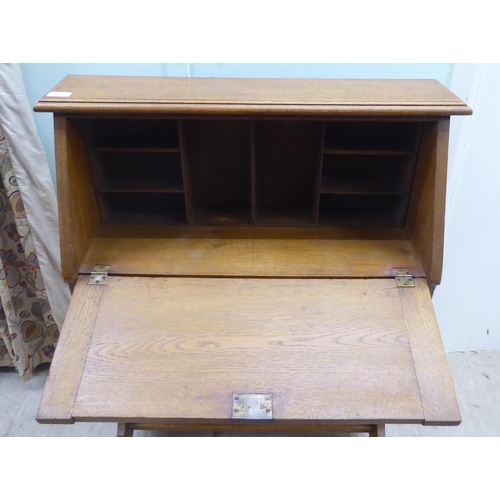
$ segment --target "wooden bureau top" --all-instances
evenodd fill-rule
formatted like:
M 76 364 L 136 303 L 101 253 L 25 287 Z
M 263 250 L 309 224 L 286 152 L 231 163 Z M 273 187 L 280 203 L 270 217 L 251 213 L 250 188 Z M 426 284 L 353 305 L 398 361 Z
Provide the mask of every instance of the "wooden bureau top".
M 334 115 L 379 115 L 384 116 L 399 115 L 432 116 L 467 115 L 472 113 L 471 109 L 437 80 L 291 79 L 265 79 L 155 77 L 91 76 L 68 75 L 35 105 L 35 111 L 66 113 L 132 113 L 136 112 L 149 113 L 248 115 L 258 114 L 315 116 Z

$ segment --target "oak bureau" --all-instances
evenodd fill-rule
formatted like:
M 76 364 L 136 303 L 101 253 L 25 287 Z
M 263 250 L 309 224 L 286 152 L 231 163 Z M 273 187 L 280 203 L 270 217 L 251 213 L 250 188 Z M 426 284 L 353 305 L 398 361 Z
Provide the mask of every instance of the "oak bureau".
M 447 150 L 450 116 L 472 114 L 468 106 L 435 80 L 232 79 L 147 77 L 67 76 L 35 106 L 35 111 L 54 113 L 57 178 L 63 278 L 74 288 L 72 298 L 37 416 L 40 423 L 117 422 L 119 435 L 132 435 L 135 429 L 304 433 L 365 432 L 383 436 L 386 423 L 420 423 L 424 425 L 459 425 L 461 417 L 430 297 L 442 273 Z

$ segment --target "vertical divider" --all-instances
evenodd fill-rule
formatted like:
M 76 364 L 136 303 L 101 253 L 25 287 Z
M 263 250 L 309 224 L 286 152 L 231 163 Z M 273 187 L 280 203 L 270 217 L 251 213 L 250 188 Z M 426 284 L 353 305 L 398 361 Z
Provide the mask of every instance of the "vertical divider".
M 321 121 L 319 128 L 319 133 L 318 150 L 316 166 L 316 173 L 315 186 L 313 196 L 313 223 L 318 225 L 319 216 L 319 212 L 321 192 L 321 188 L 322 174 L 324 153 L 325 133 L 325 122 Z
M 179 144 L 180 148 L 184 195 L 185 201 L 186 219 L 188 224 L 191 223 L 193 207 L 191 184 L 189 172 L 189 156 L 186 138 L 185 125 L 182 120 L 178 120 Z
M 396 217 L 400 225 L 404 226 L 406 222 L 407 212 L 408 214 L 410 196 L 412 191 L 412 187 L 415 177 L 417 161 L 418 161 L 418 153 L 420 150 L 420 145 L 422 140 L 423 130 L 422 124 L 419 124 L 418 131 L 414 136 L 411 147 L 412 152 L 412 156 L 408 158 L 404 166 L 403 175 L 401 182 L 404 187 L 404 195 L 401 202 L 400 202 L 396 212 Z
M 104 179 L 104 175 L 99 156 L 93 149 L 95 143 L 94 132 L 91 127 L 89 122 L 83 121 L 82 126 L 83 133 L 85 140 L 85 145 L 87 153 L 87 158 L 89 163 L 93 186 L 95 196 L 101 223 L 105 223 L 108 217 L 108 208 L 101 191 L 101 187 Z
M 253 119 L 250 123 L 250 138 L 251 160 L 251 210 L 252 224 L 256 224 L 257 216 L 257 209 L 256 205 L 257 201 L 256 184 L 256 163 L 255 140 L 254 122 Z

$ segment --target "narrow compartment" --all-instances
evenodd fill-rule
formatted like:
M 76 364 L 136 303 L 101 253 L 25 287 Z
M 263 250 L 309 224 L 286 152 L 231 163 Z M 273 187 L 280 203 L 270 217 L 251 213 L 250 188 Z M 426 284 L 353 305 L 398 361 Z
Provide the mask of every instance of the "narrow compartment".
M 184 197 L 182 193 L 142 193 L 120 192 L 106 192 L 101 194 L 107 215 L 103 222 L 105 224 L 146 225 L 161 225 L 180 224 L 186 222 L 184 201 Z
M 193 211 L 190 223 L 204 225 L 230 225 L 249 224 L 251 220 L 251 176 L 250 123 L 246 121 L 213 120 L 209 121 L 197 120 L 185 120 L 183 124 L 183 132 L 188 164 Z
M 179 140 L 177 120 L 173 120 L 134 118 L 114 119 L 92 119 L 86 120 L 86 133 L 90 140 L 90 145 L 92 149 L 101 150 L 140 150 L 179 151 Z
M 99 180 L 96 184 L 99 190 L 106 191 L 159 192 L 182 192 L 183 188 L 181 162 L 179 153 L 145 153 L 126 151 L 115 152 L 107 151 L 94 152 L 94 169 Z
M 325 134 L 325 154 L 357 154 L 376 155 L 380 154 L 400 156 L 412 154 L 416 151 L 416 146 L 420 133 L 420 124 L 413 122 L 363 121 L 332 121 L 326 123 Z
M 405 197 L 396 195 L 382 195 L 322 194 L 320 201 L 320 211 L 319 224 L 328 225 L 368 227 L 402 227 L 404 222 L 405 204 Z
M 110 119 L 83 119 L 92 173 L 101 220 L 105 224 L 154 225 L 178 224 L 186 221 L 184 204 L 183 183 L 177 120 L 118 118 Z
M 292 121 L 259 121 L 254 123 L 255 157 L 256 221 L 258 225 L 301 225 L 313 223 L 315 184 L 321 158 L 318 153 L 322 140 L 322 124 L 318 122 Z
M 415 164 L 415 156 L 369 155 L 341 155 L 325 155 L 322 172 L 321 193 L 342 194 L 381 194 L 400 195 L 407 194 L 410 190 Z

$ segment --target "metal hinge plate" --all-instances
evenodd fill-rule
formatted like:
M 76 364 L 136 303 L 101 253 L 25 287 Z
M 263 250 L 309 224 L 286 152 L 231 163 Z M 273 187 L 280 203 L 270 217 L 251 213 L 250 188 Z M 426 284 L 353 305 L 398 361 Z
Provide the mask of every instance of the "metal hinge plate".
M 232 419 L 250 419 L 255 420 L 272 419 L 272 394 L 248 394 L 234 393 L 232 400 Z
M 411 274 L 408 269 L 403 268 L 399 268 L 397 269 L 393 269 L 393 271 L 396 281 L 398 287 L 413 287 L 415 286 L 412 275 Z
M 109 265 L 96 265 L 91 273 L 88 284 L 95 285 L 104 285 L 106 282 L 108 274 L 110 267 Z

